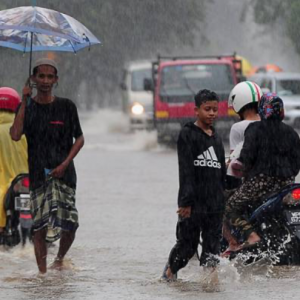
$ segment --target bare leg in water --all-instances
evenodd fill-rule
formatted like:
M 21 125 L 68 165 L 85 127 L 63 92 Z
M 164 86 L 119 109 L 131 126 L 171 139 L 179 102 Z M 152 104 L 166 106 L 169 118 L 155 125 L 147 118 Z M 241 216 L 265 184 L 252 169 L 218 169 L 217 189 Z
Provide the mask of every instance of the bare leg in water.
M 172 272 L 171 273 L 171 269 L 169 266 L 168 269 L 166 271 L 166 275 L 168 280 L 171 280 L 176 279 L 176 278 Z
M 56 258 L 55 259 L 55 260 L 51 266 L 51 268 L 61 270 L 63 263 L 63 259 L 66 254 L 70 248 L 75 238 L 75 231 L 63 231 L 62 229 L 61 236 L 59 250 Z
M 42 228 L 34 233 L 33 241 L 34 245 L 35 254 L 38 268 L 41 274 L 45 274 L 47 270 L 47 249 L 46 240 L 47 228 Z

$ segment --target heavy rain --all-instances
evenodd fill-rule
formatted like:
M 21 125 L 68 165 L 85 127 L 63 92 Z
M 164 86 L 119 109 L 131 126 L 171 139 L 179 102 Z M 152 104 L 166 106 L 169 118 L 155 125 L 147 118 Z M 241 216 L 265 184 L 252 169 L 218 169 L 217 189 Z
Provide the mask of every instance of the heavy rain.
M 77 176 L 76 205 L 79 215 L 79 226 L 74 243 L 65 258 L 62 270 L 49 270 L 44 276 L 38 273 L 33 244 L 28 241 L 24 247 L 20 244 L 13 247 L 0 246 L 0 295 L 2 299 L 155 299 L 221 299 L 225 300 L 242 298 L 246 300 L 269 299 L 285 299 L 290 300 L 299 298 L 300 263 L 275 265 L 278 255 L 273 253 L 271 257 L 263 258 L 254 263 L 244 264 L 238 259 L 220 258 L 216 282 L 208 269 L 199 266 L 199 261 L 196 254 L 178 274 L 178 280 L 170 283 L 160 279 L 168 258 L 169 254 L 176 241 L 177 205 L 179 182 L 178 162 L 176 144 L 177 135 L 162 136 L 158 120 L 153 118 L 153 93 L 155 89 L 152 74 L 152 62 L 159 63 L 158 55 L 170 57 L 165 61 L 180 61 L 179 57 L 198 59 L 205 56 L 207 61 L 223 56 L 241 60 L 241 78 L 257 82 L 264 92 L 280 92 L 286 108 L 286 122 L 298 132 L 300 128 L 300 106 L 290 101 L 300 101 L 300 92 L 296 94 L 296 88 L 273 90 L 272 83 L 281 74 L 294 74 L 289 80 L 300 81 L 299 12 L 300 4 L 299 0 L 282 1 L 278 0 L 115 0 L 59 0 L 0 0 L 0 10 L 34 5 L 62 12 L 81 22 L 101 41 L 101 45 L 93 45 L 75 53 L 33 51 L 33 60 L 44 57 L 55 60 L 58 66 L 58 86 L 52 91 L 55 95 L 71 99 L 77 106 L 86 144 L 74 159 Z M 0 43 L 0 87 L 12 87 L 21 95 L 23 87 L 28 77 L 29 54 L 3 47 Z M 238 120 L 237 115 L 229 118 L 227 112 L 216 121 L 216 127 L 222 135 L 227 159 L 229 156 L 229 131 L 232 124 Z M 199 66 L 194 69 L 185 70 L 181 65 L 179 70 L 187 74 L 187 80 L 210 73 Z M 230 84 L 230 89 L 218 92 L 227 100 L 231 89 L 236 82 L 232 72 L 227 74 L 227 81 L 219 80 L 223 85 Z M 51 264 L 55 259 L 60 244 L 57 240 L 48 247 L 47 265 Z M 199 87 L 191 82 L 185 86 L 194 95 Z M 174 95 L 164 89 L 159 96 L 172 99 Z M 161 72 L 163 86 L 166 81 L 166 73 Z M 130 84 L 135 85 L 135 91 L 130 91 Z M 216 84 L 200 88 L 216 88 Z M 183 126 L 179 123 L 170 128 Z M 295 182 L 300 182 L 299 174 Z M 174 100 L 173 107 L 179 102 Z

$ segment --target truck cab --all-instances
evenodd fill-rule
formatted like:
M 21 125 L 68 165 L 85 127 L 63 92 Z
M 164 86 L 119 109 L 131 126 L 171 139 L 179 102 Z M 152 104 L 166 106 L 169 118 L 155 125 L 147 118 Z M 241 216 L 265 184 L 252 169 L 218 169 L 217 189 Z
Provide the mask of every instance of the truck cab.
M 229 131 L 233 123 L 238 119 L 232 109 L 228 108 L 228 97 L 231 90 L 242 78 L 241 67 L 241 61 L 232 56 L 210 57 L 193 58 L 171 57 L 158 57 L 158 60 L 154 63 L 152 72 L 154 85 L 153 91 L 154 103 L 154 121 L 158 136 L 158 142 L 165 143 L 173 142 L 177 141 L 178 135 L 184 124 L 190 121 L 195 121 L 194 106 L 194 96 L 202 89 L 209 89 L 215 91 L 220 97 L 218 118 L 215 126 L 224 139 L 228 139 Z

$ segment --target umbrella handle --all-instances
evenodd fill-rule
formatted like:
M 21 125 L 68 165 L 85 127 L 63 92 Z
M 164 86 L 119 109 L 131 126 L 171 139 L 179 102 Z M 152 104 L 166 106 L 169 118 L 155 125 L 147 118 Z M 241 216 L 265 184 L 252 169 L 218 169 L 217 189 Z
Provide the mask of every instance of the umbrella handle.
M 31 89 L 36 88 L 36 84 L 35 83 L 31 83 L 30 79 L 29 78 L 29 83 L 28 83 Z M 27 103 L 26 101 L 27 105 L 28 106 L 29 106 L 31 102 L 31 96 L 27 96 Z
M 31 97 L 29 96 L 27 96 L 26 105 L 29 106 L 31 102 Z
M 33 32 L 31 32 L 31 38 L 30 53 L 29 68 L 29 79 L 30 81 L 31 73 L 32 58 L 32 54 L 33 50 L 32 52 L 33 44 Z
M 26 81 L 25 86 L 28 86 L 32 89 L 34 86 L 35 85 L 31 83 L 30 77 L 30 75 Z M 28 107 L 31 101 L 31 95 L 29 96 L 28 94 L 26 101 L 26 104 Z
M 29 85 L 31 89 L 32 89 L 36 88 L 36 84 L 35 83 L 31 83 L 30 78 L 29 81 Z M 27 99 L 27 105 L 28 107 L 31 102 L 31 96 L 28 96 Z

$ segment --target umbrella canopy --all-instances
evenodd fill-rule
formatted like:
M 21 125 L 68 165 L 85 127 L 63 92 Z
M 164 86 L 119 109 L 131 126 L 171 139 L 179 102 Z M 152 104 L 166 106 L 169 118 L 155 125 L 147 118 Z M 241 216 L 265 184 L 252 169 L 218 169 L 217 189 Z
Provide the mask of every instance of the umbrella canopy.
M 85 26 L 73 18 L 65 14 L 49 9 L 33 6 L 24 6 L 0 11 L 0 46 L 3 46 L 25 52 L 40 51 L 59 51 L 76 52 L 86 47 L 90 47 L 91 45 L 100 44 L 100 42 Z

